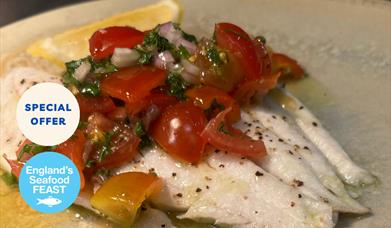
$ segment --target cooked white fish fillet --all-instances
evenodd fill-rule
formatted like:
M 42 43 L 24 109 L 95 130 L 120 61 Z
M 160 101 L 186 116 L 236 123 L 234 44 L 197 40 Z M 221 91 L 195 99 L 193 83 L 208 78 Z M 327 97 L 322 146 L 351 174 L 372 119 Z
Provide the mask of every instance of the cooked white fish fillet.
M 159 210 L 146 206 L 140 211 L 140 212 L 135 222 L 132 227 L 135 228 L 163 228 L 161 227 L 168 228 L 175 228 L 171 221 L 165 213 Z
M 261 106 L 253 106 L 249 112 L 251 117 L 255 120 L 259 121 L 263 126 L 273 132 L 284 142 L 293 146 L 293 150 L 309 164 L 320 181 L 331 193 L 335 195 L 338 199 L 334 199 L 333 209 L 341 212 L 358 213 L 364 213 L 369 212 L 367 208 L 361 205 L 356 201 L 350 197 L 343 184 L 327 160 L 318 149 L 310 140 L 308 140 L 296 125 L 293 119 L 288 115 L 276 104 L 268 98 L 263 100 L 263 101 Z M 257 130 L 253 125 L 253 132 Z M 262 125 L 256 125 L 260 127 Z
M 356 186 L 372 184 L 376 182 L 376 178 L 370 173 L 353 162 L 348 155 L 340 145 L 325 129 L 317 118 L 296 98 L 284 90 L 281 89 L 273 91 L 272 98 L 281 104 L 281 105 L 288 113 L 294 117 L 297 124 L 305 134 L 319 149 L 334 167 L 339 175 L 345 183 Z
M 341 200 L 325 188 L 313 169 L 303 157 L 301 157 L 296 148 L 277 136 L 270 128 L 266 128 L 259 120 L 255 119 L 245 112 L 242 112 L 242 121 L 237 125 L 243 130 L 247 130 L 248 135 L 254 138 L 262 134 L 263 140 L 265 144 L 268 155 L 264 158 L 254 159 L 255 162 L 273 175 L 279 178 L 287 184 L 295 187 L 303 194 L 315 200 L 322 201 L 326 203 L 330 203 L 334 210 L 339 211 L 343 211 L 357 213 L 364 213 L 369 210 L 359 205 L 353 208 L 346 205 L 346 203 Z M 248 127 L 251 123 L 251 128 Z
M 0 78 L 0 100 L 1 98 L 0 107 L 0 125 L 2 126 L 0 129 L 0 141 L 1 155 L 0 162 L 1 168 L 5 169 L 9 172 L 9 167 L 2 155 L 6 154 L 7 158 L 14 159 L 16 158 L 15 152 L 19 144 L 24 138 L 16 123 L 16 107 L 19 99 L 23 93 L 25 91 L 33 85 L 42 82 L 52 82 L 61 83 L 60 77 L 49 74 L 43 71 L 28 67 L 18 67 L 13 69 L 5 75 Z
M 151 201 L 160 208 L 172 208 L 187 211 L 181 218 L 189 218 L 201 221 L 214 222 L 218 224 L 235 224 L 240 227 L 332 227 L 332 210 L 330 206 L 320 201 L 313 200 L 299 193 L 296 189 L 281 182 L 266 172 L 249 160 L 223 153 L 212 153 L 203 164 L 196 166 L 185 165 L 175 160 L 159 148 L 155 148 L 143 154 L 138 162 L 132 163 L 119 169 L 118 172 L 139 171 L 147 172 L 153 171 L 165 181 L 165 189 L 158 195 L 152 197 Z

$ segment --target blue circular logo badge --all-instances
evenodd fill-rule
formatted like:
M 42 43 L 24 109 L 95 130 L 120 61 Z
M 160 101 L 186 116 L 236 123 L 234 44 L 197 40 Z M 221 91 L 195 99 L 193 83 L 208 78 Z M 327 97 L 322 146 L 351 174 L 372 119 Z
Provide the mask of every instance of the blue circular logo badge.
M 59 153 L 53 152 L 44 152 L 34 156 L 26 162 L 19 176 L 19 190 L 22 197 L 31 208 L 43 213 L 54 213 L 62 211 L 69 207 L 74 202 L 78 195 L 80 190 L 80 176 L 78 170 L 73 162 L 67 157 Z

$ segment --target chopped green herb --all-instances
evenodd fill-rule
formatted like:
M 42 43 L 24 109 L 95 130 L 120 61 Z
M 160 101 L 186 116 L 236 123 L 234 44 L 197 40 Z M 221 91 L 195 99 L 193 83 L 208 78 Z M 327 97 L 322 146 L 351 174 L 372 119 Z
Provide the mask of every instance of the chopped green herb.
M 150 64 L 152 62 L 152 58 L 153 56 L 152 52 L 146 51 L 140 49 L 136 49 L 140 55 L 139 59 L 138 60 L 139 64 L 146 65 L 146 64 Z
M 140 145 L 139 143 L 139 148 L 142 149 L 148 147 L 152 145 L 152 141 L 148 135 L 147 134 L 143 125 L 141 121 L 137 121 L 135 125 L 134 129 L 136 136 L 138 136 L 141 140 Z
M 80 92 L 85 95 L 92 96 L 99 96 L 100 94 L 100 85 L 99 81 L 95 81 L 93 82 L 83 83 L 80 87 Z
M 92 166 L 96 163 L 95 162 L 94 160 L 89 160 L 87 161 L 85 166 L 88 168 L 94 167 Z
M 114 66 L 111 62 L 111 58 L 110 57 L 102 60 L 96 61 L 94 60 L 90 57 L 88 57 L 88 61 L 89 61 L 91 65 L 91 69 L 90 72 L 94 73 L 98 73 L 103 74 L 110 73 L 114 72 L 118 70 L 115 65 Z
M 174 96 L 181 100 L 183 100 L 187 97 L 185 97 L 185 93 L 187 86 L 184 81 L 180 75 L 181 74 L 171 72 L 168 76 L 166 82 L 167 83 L 169 87 L 168 94 L 172 96 Z
M 42 152 L 47 151 L 51 151 L 55 149 L 57 147 L 55 146 L 43 146 L 33 143 L 29 144 L 26 144 L 22 149 L 17 158 L 18 161 L 20 161 L 25 153 L 27 153 L 31 155 L 35 155 Z
M 179 57 L 184 58 L 186 59 L 190 57 L 190 53 L 188 51 L 184 46 L 180 45 L 177 51 L 177 55 L 178 53 Z
M 158 30 L 159 32 L 159 27 L 156 28 L 148 33 L 145 37 L 144 39 L 143 46 L 154 46 L 157 48 L 158 52 L 161 52 L 167 50 L 171 50 L 173 47 L 173 45 L 165 38 L 159 35 Z
M 259 36 L 255 37 L 255 40 L 262 42 L 264 44 L 266 44 L 266 38 L 263 36 Z
M 65 63 L 66 71 L 63 76 L 63 83 L 67 86 L 73 85 L 78 86 L 79 86 L 81 82 L 77 80 L 74 76 L 75 70 L 85 61 L 89 61 L 88 56 L 87 58 L 83 58 L 81 59 L 72 61 Z
M 102 142 L 100 142 L 101 146 L 98 152 L 99 158 L 98 156 L 98 161 L 101 162 L 112 152 L 111 145 L 111 140 L 114 134 L 114 132 L 105 132 L 104 134 L 104 138 Z
M 197 44 L 197 40 L 195 36 L 191 34 L 185 33 L 187 32 L 182 31 L 182 35 L 184 39 L 190 42 Z
M 14 186 L 18 184 L 18 182 L 16 176 L 11 173 L 6 172 L 1 175 L 1 179 L 9 186 Z
M 216 99 L 213 99 L 213 100 L 209 108 L 205 110 L 204 111 L 205 114 L 208 119 L 210 119 L 214 113 L 215 111 L 216 110 L 221 111 L 225 109 L 225 106 L 222 104 L 218 103 Z
M 226 129 L 226 127 L 224 123 L 225 122 L 221 122 L 219 125 L 218 130 L 219 131 L 225 134 L 230 135 L 232 134 L 227 130 L 229 129 Z
M 211 48 L 207 48 L 207 57 L 214 65 L 219 66 L 223 65 L 224 63 L 221 59 L 218 51 L 216 47 L 209 47 Z

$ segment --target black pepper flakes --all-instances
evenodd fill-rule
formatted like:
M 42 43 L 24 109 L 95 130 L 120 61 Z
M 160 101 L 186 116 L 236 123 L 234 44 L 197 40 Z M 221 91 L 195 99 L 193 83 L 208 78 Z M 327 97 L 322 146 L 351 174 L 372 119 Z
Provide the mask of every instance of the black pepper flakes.
M 220 152 L 220 151 L 221 150 L 217 149 L 214 151 L 216 154 Z
M 300 106 L 299 109 L 300 110 L 304 109 L 304 106 Z
M 265 175 L 261 172 L 259 171 L 258 171 L 257 170 L 255 174 L 257 177 Z
M 181 198 L 183 195 L 182 193 L 177 193 L 176 196 Z
M 305 146 L 304 145 L 303 149 L 308 150 L 309 150 L 309 147 Z
M 272 115 L 273 120 L 274 119 L 276 119 L 278 118 L 274 115 Z
M 277 140 L 280 142 L 284 142 L 284 140 L 280 138 Z
M 163 228 L 167 226 L 165 224 L 161 224 L 161 227 Z
M 209 189 L 210 188 L 207 184 L 206 187 L 206 189 Z
M 300 194 L 298 194 L 298 198 L 302 198 L 302 195 Z
M 220 168 L 224 168 L 225 167 L 224 164 L 220 164 L 219 166 Z
M 172 172 L 172 177 L 176 177 L 177 174 L 174 172 L 173 174 Z
M 304 184 L 304 182 L 300 180 L 294 179 L 293 181 L 296 186 L 299 187 L 303 186 Z
M 319 125 L 315 122 L 312 122 L 312 125 L 316 127 Z
M 290 206 L 293 207 L 295 206 L 295 202 L 291 202 Z
M 20 81 L 20 85 L 21 83 L 22 85 L 25 83 L 25 79 L 23 79 Z
M 258 214 L 258 211 L 254 211 L 255 214 Z
M 196 191 L 198 193 L 202 191 L 202 189 L 201 188 L 197 188 Z
M 294 155 L 292 151 L 290 150 L 288 150 L 288 153 L 292 155 Z

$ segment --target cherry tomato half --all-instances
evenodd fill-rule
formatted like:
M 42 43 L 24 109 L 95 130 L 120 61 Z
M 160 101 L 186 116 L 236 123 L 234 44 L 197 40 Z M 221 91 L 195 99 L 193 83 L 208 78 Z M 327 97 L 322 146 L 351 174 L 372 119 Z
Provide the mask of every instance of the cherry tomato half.
M 229 23 L 219 23 L 215 25 L 215 35 L 217 46 L 231 53 L 236 59 L 240 64 L 245 75 L 245 80 L 248 81 L 259 79 L 261 75 L 261 68 L 258 57 L 253 41 L 250 37 L 244 30 L 237 26 L 233 24 Z
M 208 86 L 204 86 L 202 87 L 194 88 L 190 89 L 186 92 L 186 96 L 192 100 L 195 105 L 201 108 L 210 112 L 208 117 L 213 117 L 226 108 L 231 107 L 232 111 L 227 115 L 228 123 L 234 123 L 240 120 L 240 107 L 236 101 L 229 95 L 225 92 L 216 88 Z
M 114 48 L 132 48 L 138 44 L 142 43 L 144 38 L 144 33 L 134 28 L 126 26 L 112 26 L 114 27 L 109 27 L 101 29 L 95 32 L 89 40 L 89 47 L 91 55 L 95 60 L 103 59 L 113 54 Z
M 129 103 L 139 102 L 144 98 L 149 95 L 151 90 L 159 86 L 164 85 L 166 77 L 166 72 L 163 70 L 150 66 L 151 67 L 139 66 L 124 68 L 117 72 L 113 73 L 106 78 L 102 80 L 100 85 L 102 93 L 109 95 L 109 96 L 117 98 Z
M 202 158 L 204 150 L 205 142 L 200 135 L 204 128 L 207 121 L 205 116 L 203 110 L 190 103 L 179 103 L 166 109 L 156 121 L 152 124 L 151 133 L 152 136 L 159 145 L 172 156 L 181 160 L 194 164 L 198 163 Z
M 115 107 L 114 103 L 110 97 L 104 96 L 94 97 L 90 96 L 78 95 L 76 97 L 80 108 L 80 112 L 83 113 L 91 113 L 95 112 L 106 113 L 113 111 L 116 107 Z
M 305 73 L 304 69 L 298 64 L 296 60 L 293 59 L 286 55 L 279 53 L 273 53 L 272 56 L 272 69 L 274 72 L 281 71 L 282 73 L 282 77 L 287 78 L 297 79 L 302 77 L 306 74 Z
M 253 140 L 248 136 L 236 129 L 229 125 L 226 120 L 226 115 L 232 110 L 229 108 L 220 113 L 213 119 L 207 125 L 201 135 L 210 144 L 219 149 L 223 150 L 244 156 L 257 157 L 266 155 L 266 149 L 263 141 L 259 140 Z

